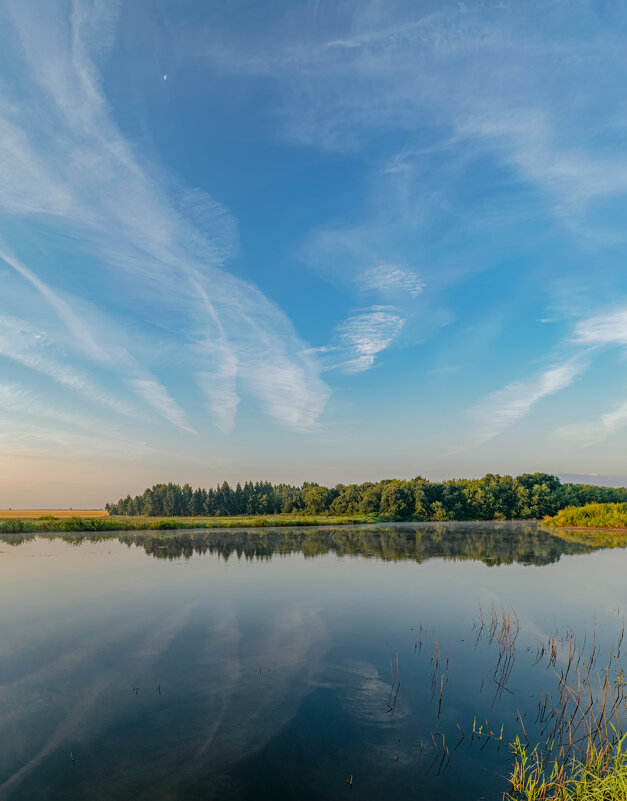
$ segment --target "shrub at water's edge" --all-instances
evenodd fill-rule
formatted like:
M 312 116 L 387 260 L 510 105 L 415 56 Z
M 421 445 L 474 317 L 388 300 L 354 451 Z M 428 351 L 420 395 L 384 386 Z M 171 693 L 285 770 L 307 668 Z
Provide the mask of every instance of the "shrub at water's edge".
M 559 511 L 553 516 L 545 518 L 542 525 L 558 527 L 573 528 L 627 529 L 627 503 L 591 503 L 580 507 L 569 506 Z

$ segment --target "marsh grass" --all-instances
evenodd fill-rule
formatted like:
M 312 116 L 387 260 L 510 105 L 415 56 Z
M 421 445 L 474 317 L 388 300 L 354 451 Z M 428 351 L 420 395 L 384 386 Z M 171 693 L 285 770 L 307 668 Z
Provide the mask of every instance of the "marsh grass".
M 540 732 L 545 738 L 544 745 L 531 748 L 523 725 L 522 732 L 525 744 L 518 735 L 512 743 L 514 764 L 510 777 L 510 790 L 503 795 L 504 801 L 621 801 L 627 800 L 627 754 L 624 747 L 627 736 L 624 730 L 623 720 L 627 707 L 625 696 L 626 683 L 617 658 L 624 638 L 624 621 L 620 631 L 616 653 L 610 651 L 607 665 L 599 669 L 596 619 L 591 642 L 585 637 L 582 645 L 578 646 L 571 632 L 561 644 L 553 636 L 539 647 L 536 664 L 545 659 L 558 680 L 557 691 L 551 694 L 541 693 L 536 721 L 541 727 Z M 560 644 L 564 650 L 564 657 L 557 671 L 557 657 Z

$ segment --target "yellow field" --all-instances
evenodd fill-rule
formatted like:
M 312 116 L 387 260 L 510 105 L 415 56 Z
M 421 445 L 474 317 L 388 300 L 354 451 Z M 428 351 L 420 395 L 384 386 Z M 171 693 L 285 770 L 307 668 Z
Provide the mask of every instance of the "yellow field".
M 10 509 L 12 510 L 0 510 L 0 519 L 37 519 L 44 516 L 51 516 L 57 518 L 68 518 L 72 517 L 91 518 L 102 518 L 108 516 L 108 512 L 104 510 L 53 509 L 19 510 Z

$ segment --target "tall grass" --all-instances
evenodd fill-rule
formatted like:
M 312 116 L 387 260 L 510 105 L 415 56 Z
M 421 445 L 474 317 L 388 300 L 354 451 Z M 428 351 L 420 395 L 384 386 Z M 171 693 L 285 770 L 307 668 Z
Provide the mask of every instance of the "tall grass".
M 511 778 L 511 790 L 504 795 L 504 801 L 625 801 L 627 797 L 627 754 L 624 749 L 625 736 L 608 751 L 591 743 L 582 758 L 571 757 L 565 761 L 556 760 L 549 770 L 537 747 L 531 751 L 517 738 L 513 745 L 515 760 L 514 769 Z

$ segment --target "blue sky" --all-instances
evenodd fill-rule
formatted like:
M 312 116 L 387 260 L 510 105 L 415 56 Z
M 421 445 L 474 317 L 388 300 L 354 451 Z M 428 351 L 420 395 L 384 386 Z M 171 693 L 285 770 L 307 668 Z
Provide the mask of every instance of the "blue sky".
M 209 485 L 218 480 L 360 481 L 395 475 L 439 477 L 542 470 L 626 483 L 627 405 L 627 272 L 625 267 L 627 202 L 626 8 L 619 2 L 238 2 L 147 2 L 6 0 L 0 17 L 0 506 L 100 504 L 160 480 Z

